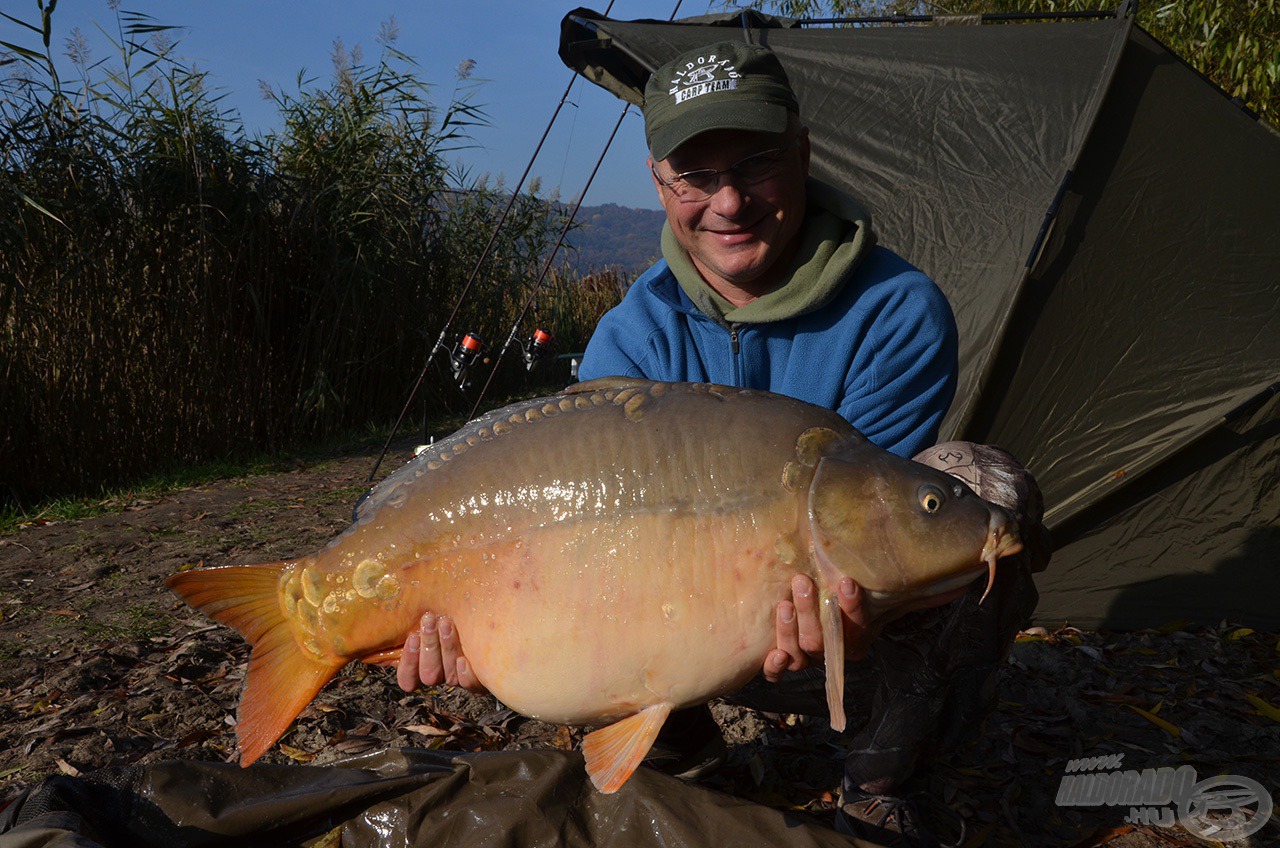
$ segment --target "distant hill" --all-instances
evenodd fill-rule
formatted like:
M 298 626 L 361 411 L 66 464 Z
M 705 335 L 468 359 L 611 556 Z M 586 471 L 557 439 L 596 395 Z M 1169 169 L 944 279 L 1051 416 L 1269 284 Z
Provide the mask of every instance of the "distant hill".
M 575 223 L 582 225 L 571 232 L 567 240 L 577 250 L 566 254 L 567 263 L 583 274 L 609 267 L 619 268 L 627 275 L 634 276 L 648 267 L 660 256 L 660 233 L 666 214 L 660 210 L 631 208 L 610 203 L 597 206 L 585 206 L 580 209 Z

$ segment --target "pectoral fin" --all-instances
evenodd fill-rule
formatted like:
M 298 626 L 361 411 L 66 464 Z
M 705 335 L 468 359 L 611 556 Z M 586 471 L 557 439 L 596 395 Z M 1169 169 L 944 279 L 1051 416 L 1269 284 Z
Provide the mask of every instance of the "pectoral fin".
M 604 794 L 612 794 L 620 788 L 636 769 L 653 744 L 659 731 L 672 710 L 672 704 L 660 703 L 649 707 L 637 714 L 590 733 L 583 740 L 582 749 L 586 759 L 586 770 L 596 788 Z
M 386 649 L 375 652 L 359 658 L 363 662 L 369 664 L 395 668 L 399 664 L 403 651 L 403 645 Z
M 826 594 L 820 609 L 820 615 L 823 633 L 825 676 L 825 688 L 830 717 L 830 724 L 834 730 L 842 732 L 846 725 L 846 717 L 844 708 L 845 656 L 844 635 L 841 610 L 837 598 L 834 594 Z

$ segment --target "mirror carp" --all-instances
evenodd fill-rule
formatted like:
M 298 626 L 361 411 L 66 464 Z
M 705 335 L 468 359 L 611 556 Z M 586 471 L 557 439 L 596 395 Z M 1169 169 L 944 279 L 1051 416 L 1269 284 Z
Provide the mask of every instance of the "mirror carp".
M 168 577 L 166 584 L 188 603 L 241 633 L 253 645 L 236 724 L 242 765 L 260 758 L 327 682 L 352 660 L 392 665 L 425 610 L 453 617 L 475 675 L 502 703 L 530 717 L 561 724 L 605 725 L 583 739 L 587 770 L 601 792 L 616 791 L 639 765 L 669 713 L 731 692 L 756 675 L 775 640 L 774 607 L 789 596 L 792 575 L 807 572 L 819 586 L 832 726 L 843 730 L 844 637 L 835 592 L 844 575 L 857 581 L 873 621 L 953 600 L 985 573 L 989 591 L 997 559 L 1021 549 L 1014 521 L 949 475 L 878 449 L 834 412 L 777 394 L 713 385 L 606 378 L 571 387 L 558 395 L 519 402 L 479 417 L 380 482 L 358 509 L 355 522 L 319 552 L 289 561 L 186 571 Z

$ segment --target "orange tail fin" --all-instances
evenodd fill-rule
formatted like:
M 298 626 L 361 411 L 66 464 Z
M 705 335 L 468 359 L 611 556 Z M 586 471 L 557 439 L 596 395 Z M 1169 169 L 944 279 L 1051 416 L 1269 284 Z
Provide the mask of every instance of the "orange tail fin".
M 178 573 L 167 578 L 166 585 L 190 605 L 241 633 L 252 646 L 245 684 L 237 714 L 237 733 L 242 767 L 251 764 L 270 748 L 326 683 L 334 677 L 346 661 L 326 663 L 307 655 L 298 645 L 291 626 L 281 610 L 278 595 L 279 575 L 293 563 L 280 562 L 256 565 L 213 568 Z
M 617 791 L 634 772 L 650 749 L 672 708 L 671 703 L 660 703 L 648 707 L 634 715 L 588 734 L 583 740 L 582 748 L 586 761 L 586 770 L 595 787 L 604 794 L 611 794 Z

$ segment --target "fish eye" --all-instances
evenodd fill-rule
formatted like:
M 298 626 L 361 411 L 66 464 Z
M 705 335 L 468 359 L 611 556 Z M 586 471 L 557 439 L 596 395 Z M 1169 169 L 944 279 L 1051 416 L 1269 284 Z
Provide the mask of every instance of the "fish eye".
M 931 485 L 926 485 L 921 487 L 919 494 L 919 502 L 921 506 L 926 512 L 931 514 L 937 512 L 941 507 L 945 498 L 943 491 L 938 487 Z

